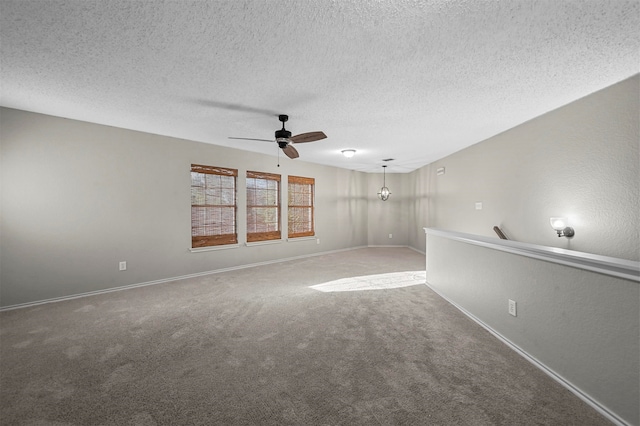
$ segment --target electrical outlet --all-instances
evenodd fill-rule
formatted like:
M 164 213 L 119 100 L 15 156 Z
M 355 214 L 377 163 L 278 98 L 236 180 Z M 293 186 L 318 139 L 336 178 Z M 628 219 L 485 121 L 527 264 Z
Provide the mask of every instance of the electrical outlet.
M 126 261 L 123 261 L 119 262 L 119 270 L 121 271 L 125 271 L 127 268 L 127 263 Z
M 390 232 L 389 236 L 390 240 L 392 238 L 392 234 Z
M 513 316 L 517 316 L 516 303 L 516 302 L 510 299 L 508 301 L 508 313 Z
M 475 209 L 478 210 L 482 210 L 483 206 L 482 202 L 476 202 L 475 205 Z
M 320 243 L 320 239 L 318 238 L 316 241 L 318 246 Z

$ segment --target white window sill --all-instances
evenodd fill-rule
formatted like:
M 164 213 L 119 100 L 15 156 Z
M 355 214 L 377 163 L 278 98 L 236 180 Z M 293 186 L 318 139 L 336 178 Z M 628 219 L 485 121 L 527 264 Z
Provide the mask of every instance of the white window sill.
M 308 241 L 316 240 L 318 238 L 315 236 L 307 236 L 309 237 L 305 237 L 287 238 L 288 243 L 289 242 Z
M 240 245 L 236 243 L 237 244 L 229 244 L 213 246 L 198 248 L 189 248 L 189 251 L 193 253 L 203 252 L 210 251 L 222 250 L 238 248 L 240 247 Z
M 282 239 L 278 239 L 274 240 L 270 240 L 251 242 L 247 242 L 244 244 L 248 247 L 255 246 L 267 245 L 272 244 L 278 244 L 282 242 Z

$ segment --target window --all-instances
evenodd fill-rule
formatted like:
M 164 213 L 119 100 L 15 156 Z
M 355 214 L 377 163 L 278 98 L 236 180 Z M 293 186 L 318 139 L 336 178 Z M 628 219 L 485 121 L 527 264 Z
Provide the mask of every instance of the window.
M 314 188 L 315 180 L 311 178 L 292 176 L 288 176 L 288 238 L 308 236 L 314 236 Z
M 198 165 L 191 164 L 191 210 L 192 248 L 196 248 L 237 243 L 236 218 L 236 186 L 237 170 L 218 167 Z
M 247 242 L 251 242 L 280 239 L 281 237 L 280 222 L 280 175 L 260 172 L 247 171 L 246 187 L 247 191 Z

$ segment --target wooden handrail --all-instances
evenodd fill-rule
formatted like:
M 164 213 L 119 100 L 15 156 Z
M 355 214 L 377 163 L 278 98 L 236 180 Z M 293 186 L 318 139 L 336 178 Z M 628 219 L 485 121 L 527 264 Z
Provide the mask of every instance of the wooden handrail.
M 508 240 L 508 238 L 506 236 L 498 226 L 494 226 L 493 229 L 499 237 L 499 238 L 504 240 Z

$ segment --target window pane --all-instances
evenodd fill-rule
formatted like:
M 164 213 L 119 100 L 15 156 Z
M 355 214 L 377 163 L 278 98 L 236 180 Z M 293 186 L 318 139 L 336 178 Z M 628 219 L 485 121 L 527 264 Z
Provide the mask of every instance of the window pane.
M 235 190 L 233 189 L 224 189 L 220 191 L 220 198 L 216 200 L 218 204 L 223 205 L 229 206 L 231 205 L 235 205 Z
M 192 180 L 192 187 L 195 186 L 202 186 L 202 188 L 205 184 L 205 174 L 196 172 L 192 172 L 191 174 Z
M 265 205 L 266 203 L 266 194 L 264 190 L 262 190 L 258 189 L 256 193 L 256 201 L 255 205 Z
M 205 175 L 206 179 L 205 183 L 207 187 L 220 187 L 220 179 L 221 177 L 217 175 L 207 174 Z
M 235 177 L 229 176 L 217 176 L 220 180 L 220 186 L 221 188 L 230 189 L 235 189 Z
M 191 189 L 191 204 L 194 205 L 199 205 L 204 204 L 205 198 L 205 192 L 204 187 L 192 186 Z

